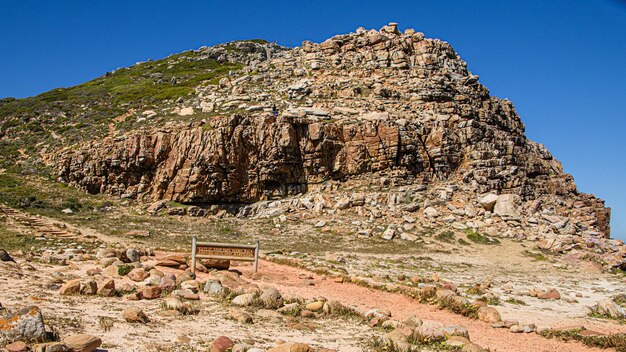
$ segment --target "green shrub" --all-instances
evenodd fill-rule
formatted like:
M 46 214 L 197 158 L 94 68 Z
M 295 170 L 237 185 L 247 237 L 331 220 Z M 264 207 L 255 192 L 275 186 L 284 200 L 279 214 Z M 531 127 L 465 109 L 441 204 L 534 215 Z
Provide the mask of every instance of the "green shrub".
M 118 275 L 121 276 L 125 276 L 133 270 L 135 268 L 131 265 L 127 265 L 126 264 L 118 266 Z

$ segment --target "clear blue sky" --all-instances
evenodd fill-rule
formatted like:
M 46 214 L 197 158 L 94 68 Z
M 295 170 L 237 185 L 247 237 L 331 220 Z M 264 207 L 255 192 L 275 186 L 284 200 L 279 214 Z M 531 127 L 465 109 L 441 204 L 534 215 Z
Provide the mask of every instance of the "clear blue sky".
M 612 209 L 613 237 L 626 239 L 626 1 L 611 0 L 447 1 L 309 1 L 301 3 L 293 1 L 83 1 L 4 1 L 0 3 L 0 32 L 2 39 L 0 54 L 0 97 L 27 97 L 58 87 L 71 86 L 99 76 L 112 69 L 186 50 L 238 39 L 262 38 L 289 46 L 299 45 L 304 40 L 321 41 L 335 34 L 348 33 L 360 26 L 377 29 L 391 21 L 399 22 L 401 28 L 411 27 L 427 35 L 449 41 L 494 95 L 512 100 L 526 125 L 528 137 L 545 145 L 564 165 L 565 171 L 573 174 L 580 190 L 603 198 Z

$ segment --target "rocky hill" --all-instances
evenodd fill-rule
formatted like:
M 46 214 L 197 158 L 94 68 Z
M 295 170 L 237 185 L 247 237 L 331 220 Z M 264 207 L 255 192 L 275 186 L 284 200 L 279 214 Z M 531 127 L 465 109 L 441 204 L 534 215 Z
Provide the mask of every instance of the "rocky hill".
M 169 201 L 205 207 L 236 206 L 239 216 L 272 216 L 290 212 L 315 210 L 332 214 L 356 207 L 374 223 L 381 213 L 397 218 L 396 223 L 384 225 L 383 238 L 409 237 L 412 222 L 419 222 L 433 228 L 442 227 L 481 232 L 493 237 L 525 238 L 539 241 L 541 248 L 557 252 L 586 249 L 613 267 L 622 265 L 625 251 L 620 241 L 610 240 L 610 210 L 597 197 L 579 192 L 573 180 L 544 146 L 526 139 L 523 124 L 510 101 L 493 97 L 449 44 L 408 29 L 401 33 L 393 22 L 377 31 L 358 28 L 354 34 L 338 35 L 319 44 L 304 42 L 301 47 L 287 48 L 260 40 L 234 42 L 195 50 L 109 72 L 105 76 L 75 87 L 55 90 L 30 99 L 0 101 L 0 146 L 5 157 L 0 167 L 25 171 L 47 167 L 57 179 L 86 191 L 148 202 Z M 372 234 L 362 225 L 356 225 L 354 232 Z

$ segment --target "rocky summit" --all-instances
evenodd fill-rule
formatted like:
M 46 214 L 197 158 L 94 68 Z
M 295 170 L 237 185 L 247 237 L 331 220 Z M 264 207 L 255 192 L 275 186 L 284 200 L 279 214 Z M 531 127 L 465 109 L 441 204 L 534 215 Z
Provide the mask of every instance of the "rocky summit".
M 626 280 L 626 245 L 610 237 L 610 211 L 601 199 L 578 191 L 574 180 L 544 146 L 526 138 L 524 124 L 510 101 L 492 96 L 449 44 L 392 23 L 378 30 L 359 28 L 353 33 L 337 35 L 321 43 L 304 42 L 293 49 L 259 39 L 232 42 L 188 51 L 118 69 L 75 87 L 56 89 L 28 99 L 0 99 L 0 350 L 17 351 L 389 351 L 596 351 L 600 348 L 626 352 Z M 192 236 L 203 242 L 260 243 L 260 266 L 222 256 L 192 260 Z M 237 247 L 239 256 L 251 247 Z
M 354 33 L 335 36 L 319 44 L 304 42 L 301 47 L 290 49 L 264 42 L 240 42 L 193 51 L 189 54 L 195 60 L 214 60 L 240 66 L 213 84 L 198 84 L 192 93 L 177 100 L 174 105 L 159 109 L 125 113 L 123 119 L 176 115 L 200 117 L 127 131 L 112 130 L 107 136 L 50 152 L 47 160 L 61 180 L 91 193 L 103 193 L 150 202 L 165 200 L 188 204 L 248 203 L 279 199 L 308 192 L 316 185 L 329 181 L 385 179 L 389 184 L 425 188 L 422 207 L 432 207 L 447 222 L 472 222 L 470 227 L 482 228 L 486 216 L 502 228 L 497 231 L 511 237 L 533 237 L 551 242 L 547 247 L 561 249 L 580 244 L 573 236 L 591 238 L 594 243 L 610 236 L 610 211 L 599 198 L 578 191 L 571 175 L 564 173 L 561 165 L 544 146 L 525 138 L 524 125 L 510 101 L 493 97 L 449 44 L 410 29 L 400 32 L 393 23 L 377 31 L 360 28 Z M 160 71 L 149 74 L 159 78 Z M 274 105 L 279 114 L 271 113 Z M 494 196 L 495 201 L 484 201 Z

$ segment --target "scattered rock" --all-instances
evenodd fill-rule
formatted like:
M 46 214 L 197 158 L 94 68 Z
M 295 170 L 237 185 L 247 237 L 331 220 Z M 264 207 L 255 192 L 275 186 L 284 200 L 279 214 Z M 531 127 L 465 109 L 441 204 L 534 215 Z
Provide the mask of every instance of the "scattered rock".
M 234 345 L 235 345 L 233 341 L 229 338 L 225 336 L 220 336 L 211 342 L 210 348 L 209 351 L 212 352 L 225 352 L 231 350 Z
M 129 307 L 123 311 L 123 315 L 125 320 L 130 323 L 140 323 L 144 324 L 149 322 L 149 319 L 141 309 L 137 307 Z
M 149 300 L 158 298 L 161 296 L 162 290 L 160 287 L 156 286 L 149 286 L 151 287 L 146 287 L 142 289 L 139 293 L 140 298 Z
M 11 341 L 23 340 L 28 341 L 44 341 L 46 337 L 46 333 L 42 314 L 40 310 L 37 306 L 32 306 L 27 308 L 22 309 L 15 313 L 0 318 L 0 341 L 4 339 Z
M 485 322 L 490 323 L 496 323 L 501 321 L 501 317 L 499 312 L 495 308 L 491 307 L 480 307 L 478 310 L 478 319 Z
M 256 296 L 255 294 L 243 294 L 238 296 L 237 296 L 233 299 L 231 303 L 234 305 L 241 306 L 249 306 L 253 304 L 255 302 Z
M 63 340 L 63 344 L 67 346 L 71 352 L 92 352 L 102 345 L 102 340 L 99 338 L 91 335 L 85 334 L 81 334 L 68 337 Z

